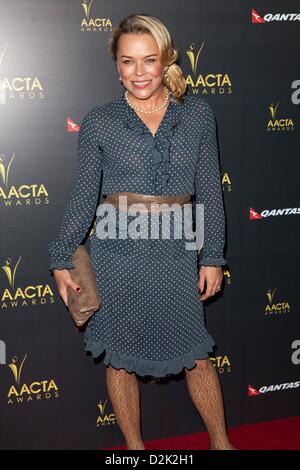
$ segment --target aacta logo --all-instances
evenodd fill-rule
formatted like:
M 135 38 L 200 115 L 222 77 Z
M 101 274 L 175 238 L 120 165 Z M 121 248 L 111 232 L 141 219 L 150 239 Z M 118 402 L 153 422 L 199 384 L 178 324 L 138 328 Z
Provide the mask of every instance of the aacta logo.
M 300 208 L 296 207 L 296 208 L 273 209 L 268 210 L 268 209 L 263 210 L 259 213 L 254 209 L 251 206 L 249 209 L 249 218 L 250 220 L 254 220 L 266 218 L 272 216 L 281 216 L 292 215 L 296 215 L 300 214 Z
M 232 183 L 229 174 L 226 172 L 225 172 L 222 177 L 221 183 L 222 185 L 222 189 L 228 191 L 229 193 L 232 189 Z
M 93 0 L 87 1 L 88 0 L 83 0 L 82 6 L 84 11 L 85 17 L 82 19 L 81 24 L 81 31 L 90 32 L 96 31 L 97 32 L 108 31 L 112 31 L 112 24 L 110 19 L 104 18 L 91 18 L 91 9 L 93 2 Z
M 210 359 L 213 364 L 220 374 L 224 373 L 228 373 L 231 372 L 231 363 L 228 356 L 226 355 L 222 356 L 212 357 Z
M 190 44 L 190 49 L 186 52 L 190 62 L 192 73 L 187 76 L 186 79 L 187 84 L 191 87 L 193 93 L 198 94 L 200 93 L 204 95 L 211 94 L 232 94 L 232 84 L 230 79 L 227 73 L 213 72 L 215 73 L 208 73 L 205 75 L 198 73 L 198 63 L 200 55 L 204 46 L 204 41 L 196 53 L 194 43 Z
M 47 303 L 54 303 L 54 293 L 48 284 L 30 284 L 23 286 L 16 286 L 16 275 L 21 259 L 20 255 L 19 258 L 15 264 L 13 264 L 11 258 L 7 258 L 5 262 L 2 266 L 2 269 L 6 276 L 9 286 L 3 290 L 3 292 L 0 291 L 1 297 L 1 306 L 2 310 L 6 308 L 26 307 L 31 306 L 43 305 Z
M 276 288 L 272 290 L 270 288 L 267 293 L 268 303 L 265 308 L 265 315 L 269 315 L 285 313 L 290 313 L 290 304 L 285 300 L 278 301 L 274 302 L 274 296 L 276 289 Z
M 252 19 L 252 23 L 264 23 L 274 21 L 299 21 L 300 19 L 300 14 L 296 13 L 278 13 L 274 14 L 270 13 L 265 14 L 262 18 L 255 9 L 252 9 L 252 14 L 251 12 Z
M 44 184 L 29 182 L 23 183 L 17 186 L 9 184 L 9 179 L 10 171 L 14 168 L 13 161 L 15 156 L 15 152 L 10 158 L 3 154 L 0 154 L 0 206 L 14 207 L 19 206 L 45 205 L 49 204 L 49 196 L 48 191 Z
M 2 48 L 0 47 L 0 72 L 2 77 L 0 80 L 0 105 L 3 104 L 4 105 L 11 101 L 22 101 L 29 100 L 44 99 L 44 90 L 42 85 L 40 81 L 37 77 L 19 77 L 21 76 L 12 77 L 11 73 L 6 76 L 3 69 L 4 67 L 4 59 L 8 44 L 6 43 Z
M 23 371 L 23 367 L 27 357 L 27 352 L 22 361 L 19 363 L 18 359 L 15 355 L 12 359 L 11 363 L 8 365 L 13 375 L 16 384 L 10 386 L 7 395 L 7 404 L 10 405 L 14 404 L 27 402 L 38 401 L 44 399 L 56 398 L 59 397 L 59 391 L 56 383 L 54 379 L 40 380 L 35 380 L 29 384 L 21 382 L 21 376 Z
M 295 382 L 285 383 L 266 386 L 261 386 L 258 390 L 251 385 L 248 385 L 248 397 L 251 397 L 256 396 L 270 392 L 280 391 L 284 391 L 292 389 L 299 388 L 300 384 L 300 380 Z
M 269 107 L 269 109 L 271 116 L 267 124 L 267 131 L 289 131 L 294 130 L 294 123 L 292 119 L 290 118 L 276 118 L 276 114 L 278 106 L 279 106 L 279 102 L 277 102 L 276 105 L 273 102 Z
M 109 425 L 116 424 L 117 420 L 115 414 L 113 413 L 105 413 L 105 409 L 107 402 L 107 398 L 104 404 L 100 399 L 100 401 L 97 406 L 99 411 L 99 415 L 97 419 L 96 423 L 96 427 Z
M 223 272 L 224 280 L 226 285 L 230 285 L 232 283 L 230 271 L 229 272 L 228 268 L 223 268 Z

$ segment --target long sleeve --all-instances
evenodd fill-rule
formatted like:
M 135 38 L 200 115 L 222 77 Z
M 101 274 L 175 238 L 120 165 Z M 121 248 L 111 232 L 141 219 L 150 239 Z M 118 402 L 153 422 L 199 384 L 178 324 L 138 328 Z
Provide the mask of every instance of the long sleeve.
M 205 101 L 201 99 L 201 113 L 204 114 L 204 129 L 201 141 L 198 163 L 195 178 L 196 204 L 203 204 L 204 210 L 204 240 L 202 253 L 198 256 L 198 266 L 219 266 L 226 265 L 228 261 L 224 258 L 225 232 L 225 217 L 222 192 L 220 171 L 218 157 L 218 147 L 216 133 L 216 123 L 214 114 L 209 104 Z
M 99 124 L 97 107 L 95 106 L 84 116 L 78 136 L 77 153 L 77 157 L 75 169 L 75 175 L 69 196 L 69 200 L 66 207 L 62 223 L 59 229 L 58 237 L 48 243 L 48 250 L 50 254 L 50 265 L 49 270 L 56 269 L 73 269 L 72 257 L 75 251 L 85 236 L 95 214 L 98 200 L 102 170 L 101 161 L 102 152 L 97 135 L 96 128 Z

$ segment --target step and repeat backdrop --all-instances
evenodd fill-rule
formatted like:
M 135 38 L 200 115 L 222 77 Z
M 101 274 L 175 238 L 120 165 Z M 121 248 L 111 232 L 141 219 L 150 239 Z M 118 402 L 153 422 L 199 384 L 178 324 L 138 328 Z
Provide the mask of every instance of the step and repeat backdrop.
M 48 242 L 56 237 L 63 215 L 74 175 L 78 133 L 82 119 L 91 107 L 109 102 L 124 93 L 116 67 L 108 51 L 107 41 L 120 20 L 132 13 L 148 13 L 159 18 L 166 24 L 181 55 L 179 62 L 188 84 L 188 92 L 203 98 L 213 107 L 217 122 L 227 235 L 225 257 L 229 263 L 224 269 L 224 287 L 219 295 L 205 302 L 207 328 L 218 346 L 211 359 L 219 375 L 223 391 L 228 427 L 300 414 L 299 247 L 300 232 L 299 167 L 300 87 L 299 47 L 300 39 L 300 10 L 298 1 L 248 1 L 170 0 L 160 1 L 84 0 L 17 0 L 10 2 L 0 0 L 0 169 L 1 259 L 0 282 L 0 447 L 5 449 L 101 449 L 124 443 L 107 393 L 103 355 L 96 360 L 84 351 L 83 333 L 77 330 L 57 291 L 54 278 L 49 269 Z M 141 391 L 142 433 L 146 440 L 204 431 L 205 427 L 188 394 L 183 373 L 166 380 L 139 379 Z

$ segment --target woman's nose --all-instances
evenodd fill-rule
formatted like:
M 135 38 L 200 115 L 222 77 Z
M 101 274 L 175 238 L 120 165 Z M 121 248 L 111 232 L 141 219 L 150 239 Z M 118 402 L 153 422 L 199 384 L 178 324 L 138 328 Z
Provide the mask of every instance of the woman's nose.
M 143 75 L 144 71 L 144 67 L 143 64 L 138 64 L 137 62 L 135 71 L 136 75 Z

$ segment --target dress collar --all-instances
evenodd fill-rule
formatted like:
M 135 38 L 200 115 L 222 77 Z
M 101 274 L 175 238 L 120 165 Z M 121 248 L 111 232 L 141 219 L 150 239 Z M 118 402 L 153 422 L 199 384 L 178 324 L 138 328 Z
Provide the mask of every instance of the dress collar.
M 168 184 L 171 175 L 170 170 L 170 153 L 173 137 L 181 121 L 182 110 L 185 106 L 186 100 L 186 96 L 184 96 L 184 100 L 182 104 L 177 102 L 176 98 L 171 94 L 167 109 L 154 136 L 148 127 L 127 102 L 125 96 L 125 90 L 120 99 L 121 100 L 122 118 L 125 126 L 138 135 L 144 135 L 150 138 L 152 155 L 151 166 L 151 177 L 157 194 L 167 194 L 168 188 Z
M 140 135 L 145 134 L 149 135 L 156 139 L 163 136 L 169 138 L 173 137 L 175 129 L 179 124 L 181 119 L 181 113 L 184 103 L 182 104 L 178 103 L 173 94 L 171 94 L 167 109 L 164 115 L 155 135 L 154 136 L 148 127 L 138 115 L 132 107 L 127 103 L 124 90 L 122 95 L 120 99 L 122 104 L 122 111 L 124 113 L 122 117 L 125 126 L 131 129 L 136 133 Z

